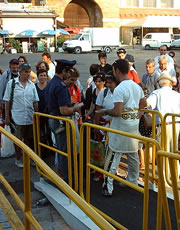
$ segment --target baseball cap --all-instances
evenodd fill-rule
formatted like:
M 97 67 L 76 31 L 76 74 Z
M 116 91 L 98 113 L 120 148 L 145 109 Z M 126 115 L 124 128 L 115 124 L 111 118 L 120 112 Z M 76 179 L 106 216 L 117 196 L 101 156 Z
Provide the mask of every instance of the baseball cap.
M 19 63 L 18 59 L 11 59 L 9 63 L 9 65 L 14 64 L 19 65 Z
M 128 62 L 132 63 L 136 62 L 135 61 L 133 56 L 129 54 L 128 55 L 127 54 L 125 58 Z
M 124 48 L 120 48 L 117 50 L 117 54 L 122 53 L 126 53 L 126 50 Z
M 23 63 L 25 64 L 21 64 L 19 68 L 19 72 L 26 70 L 27 70 L 31 69 L 31 65 L 27 63 Z

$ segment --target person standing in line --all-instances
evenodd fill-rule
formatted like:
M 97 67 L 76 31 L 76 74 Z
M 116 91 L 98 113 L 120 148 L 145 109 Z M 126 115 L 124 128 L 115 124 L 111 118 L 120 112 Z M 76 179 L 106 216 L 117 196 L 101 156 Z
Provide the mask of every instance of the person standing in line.
M 55 66 L 54 62 L 52 62 L 50 53 L 48 52 L 44 52 L 42 55 L 42 60 L 46 62 L 49 66 L 48 75 L 51 79 L 54 77 L 55 73 Z
M 150 95 L 147 99 L 147 102 L 151 109 L 159 111 L 163 116 L 167 113 L 171 113 L 180 114 L 180 94 L 172 89 L 172 86 L 173 82 L 171 77 L 168 73 L 164 73 L 156 80 L 158 80 L 160 87 L 160 88 L 154 91 Z M 174 152 L 173 143 L 172 121 L 172 116 L 168 116 L 166 120 L 166 131 L 167 151 L 170 152 Z M 178 149 L 178 139 L 180 132 L 180 118 L 176 116 L 175 123 L 175 127 L 176 149 Z M 157 139 L 160 143 L 161 137 L 161 128 L 160 119 L 157 115 L 156 119 L 157 129 Z M 178 167 L 178 178 L 180 174 L 179 165 L 179 161 L 177 165 Z M 164 172 L 165 174 L 165 170 L 164 168 Z
M 157 79 L 159 76 L 155 70 L 155 63 L 154 59 L 148 59 L 146 62 L 146 72 L 144 75 L 143 74 L 142 81 L 147 89 L 147 91 L 148 95 L 154 91 L 155 90 L 159 88 L 159 84 L 157 83 Z
M 9 68 L 4 72 L 3 73 L 0 79 L 0 114 L 1 114 L 3 119 L 5 119 L 5 110 L 4 101 L 3 99 L 7 84 L 9 80 L 16 78 L 19 76 L 18 67 L 19 69 L 19 61 L 16 59 L 11 59 L 9 63 Z
M 174 69 L 173 68 L 169 69 L 171 68 L 168 68 L 168 60 L 166 56 L 165 55 L 161 55 L 159 58 L 159 67 L 158 67 L 155 69 L 156 73 L 158 76 L 158 78 L 161 74 L 166 73 L 167 73 L 171 76 L 172 80 L 173 84 L 172 82 L 172 86 L 176 86 L 177 84 L 176 73 Z
M 33 142 L 33 113 L 38 111 L 38 103 L 39 99 L 35 85 L 30 80 L 31 66 L 28 64 L 22 64 L 19 69 L 20 76 L 16 78 L 11 80 L 8 82 L 3 100 L 5 101 L 5 124 L 8 125 L 10 124 L 10 114 L 11 112 L 13 122 L 15 123 L 16 129 L 15 133 L 16 137 L 20 139 L 25 141 L 23 142 L 30 147 L 33 148 L 32 144 Z M 20 148 L 17 146 L 15 146 L 16 152 L 16 158 L 15 163 L 17 167 L 22 168 L 24 163 L 21 161 Z
M 173 58 L 168 55 L 167 52 L 167 46 L 165 45 L 161 45 L 160 48 L 160 55 L 159 55 L 154 58 L 155 62 L 155 68 L 158 68 L 159 66 L 159 59 L 162 55 L 165 56 L 166 56 L 167 60 L 167 67 L 170 69 L 174 69 L 174 62 Z
M 131 56 L 133 57 L 134 60 L 134 56 L 133 56 L 129 54 L 127 54 L 126 50 L 123 48 L 119 48 L 117 51 L 118 60 L 119 59 L 128 59 L 130 55 Z M 132 67 L 136 70 L 134 62 L 136 61 L 134 61 L 132 66 L 134 66 Z
M 71 98 L 66 84 L 65 81 L 70 78 L 72 72 L 74 72 L 73 66 L 76 64 L 76 61 L 69 61 L 64 59 L 60 59 L 55 61 L 57 62 L 56 69 L 56 73 L 52 80 L 48 83 L 46 94 L 48 109 L 49 114 L 55 116 L 60 116 L 71 117 L 76 112 L 80 112 L 80 110 L 79 103 L 77 103 L 72 106 L 71 102 Z M 66 128 L 64 125 L 60 124 L 59 120 L 50 118 L 49 121 L 49 125 L 55 137 L 57 148 L 63 152 L 67 153 L 67 143 Z M 62 155 L 63 154 L 58 154 L 57 161 L 57 172 L 67 183 L 68 181 L 68 170 L 67 157 Z M 75 83 L 77 79 L 77 77 L 75 81 L 73 78 L 73 83 Z M 71 145 L 71 150 L 73 150 L 72 146 Z
M 108 115 L 113 117 L 111 123 L 110 128 L 134 134 L 139 136 L 139 118 L 137 110 L 139 108 L 143 108 L 147 105 L 145 97 L 143 92 L 139 85 L 129 79 L 128 74 L 129 69 L 129 65 L 127 61 L 123 59 L 119 59 L 113 63 L 113 72 L 119 84 L 114 90 L 113 97 L 114 108 L 109 110 L 104 109 L 96 111 L 98 113 L 102 113 L 102 115 Z M 138 140 L 117 134 L 113 133 L 109 133 L 109 143 L 108 145 L 109 149 L 109 153 L 106 159 L 105 166 L 112 158 L 112 162 L 109 166 L 110 170 L 108 171 L 112 174 L 115 174 L 120 161 L 123 154 L 126 154 L 128 159 L 128 175 L 126 180 L 138 186 L 137 180 L 139 176 L 139 168 L 138 145 Z M 112 196 L 113 188 L 113 178 L 107 177 L 103 185 L 102 195 L 109 197 Z M 122 186 L 122 183 L 119 184 Z

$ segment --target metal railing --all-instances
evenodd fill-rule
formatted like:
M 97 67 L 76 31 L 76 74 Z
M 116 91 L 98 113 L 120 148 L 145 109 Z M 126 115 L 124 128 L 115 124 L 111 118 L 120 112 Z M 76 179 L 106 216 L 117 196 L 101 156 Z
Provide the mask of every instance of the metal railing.
M 76 133 L 75 126 L 72 120 L 68 118 L 56 116 L 49 115 L 41 113 L 35 112 L 33 118 L 33 125 L 34 145 L 34 149 L 37 154 L 38 152 L 38 154 L 41 159 L 41 148 L 43 147 L 62 155 L 68 158 L 68 182 L 71 187 L 72 187 L 72 158 L 73 160 L 74 166 L 74 188 L 77 193 L 78 189 L 78 174 L 77 155 L 77 150 Z M 53 147 L 41 142 L 40 120 L 41 117 L 48 118 L 46 119 L 50 118 L 64 121 L 66 126 L 67 150 L 67 153 L 61 151 L 54 147 Z M 47 174 L 44 174 L 37 166 L 37 172 L 38 170 L 39 174 L 49 179 Z M 71 145 L 71 136 L 72 138 L 73 154 L 73 158 L 71 157 L 72 152 Z
M 158 142 L 156 140 L 141 136 L 136 135 L 129 133 L 116 130 L 88 123 L 83 123 L 80 130 L 80 155 L 79 164 L 80 170 L 79 191 L 82 198 L 86 199 L 87 202 L 90 203 L 90 169 L 93 169 L 107 176 L 111 177 L 117 181 L 125 184 L 133 189 L 140 192 L 144 194 L 143 211 L 143 230 L 146 230 L 148 227 L 148 212 L 149 202 L 148 204 L 149 198 L 149 152 L 150 146 L 154 145 L 156 146 L 156 150 L 160 150 L 160 146 Z M 116 176 L 90 163 L 90 144 L 91 130 L 92 128 L 102 130 L 106 132 L 110 132 L 126 136 L 130 138 L 134 138 L 137 139 L 145 144 L 145 171 L 144 188 L 139 187 Z M 86 196 L 84 196 L 83 185 L 83 154 L 84 148 L 83 137 L 86 136 Z M 127 229 L 119 223 L 96 208 L 97 211 L 104 217 L 109 221 L 116 226 L 121 229 Z M 86 127 L 86 135 L 84 131 Z M 93 208 L 95 208 L 94 205 Z
M 23 159 L 24 167 L 23 171 L 24 173 L 24 203 L 17 194 L 8 183 L 4 177 L 0 173 L 0 180 L 2 184 L 3 184 L 10 194 L 14 199 L 19 207 L 23 211 L 25 219 L 25 229 L 30 230 L 32 225 L 34 229 L 39 230 L 43 229 L 41 226 L 32 214 L 31 209 L 31 198 L 30 175 L 30 159 L 32 159 L 35 163 L 45 175 L 47 175 L 50 180 L 58 186 L 77 206 L 96 224 L 101 228 L 99 229 L 108 230 L 115 230 L 115 228 L 109 223 L 98 213 L 86 202 L 66 183 L 41 159 L 40 159 L 38 155 L 34 152 L 27 146 L 24 143 L 1 127 L 0 128 L 0 132 L 9 138 L 19 147 L 23 150 Z
M 172 182 L 172 187 L 174 199 L 174 204 L 176 216 L 177 229 L 180 230 L 180 201 L 178 183 L 179 177 L 177 177 L 177 174 L 175 165 L 177 161 L 180 162 L 180 155 L 173 153 L 167 152 L 160 150 L 161 151 L 157 151 L 157 156 L 156 154 L 158 169 L 159 179 L 158 184 L 159 182 L 158 191 L 158 196 L 157 215 L 157 225 L 156 229 L 162 229 L 161 225 L 162 221 L 162 207 L 163 207 L 166 229 L 171 230 L 172 230 L 171 219 L 166 192 L 165 183 L 165 176 L 163 172 L 164 168 L 163 158 L 167 158 L 169 163 L 171 180 Z

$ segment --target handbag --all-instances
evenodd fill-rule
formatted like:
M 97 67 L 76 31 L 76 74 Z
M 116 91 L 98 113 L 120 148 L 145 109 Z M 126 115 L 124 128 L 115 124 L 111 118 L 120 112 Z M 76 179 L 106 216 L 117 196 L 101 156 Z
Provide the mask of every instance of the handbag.
M 146 113 L 143 115 L 144 121 L 144 128 L 147 129 L 152 129 L 152 116 L 150 114 Z
M 11 156 L 15 154 L 15 149 L 13 141 L 10 140 L 6 135 L 2 134 L 1 137 L 1 157 L 7 157 Z M 10 133 L 11 133 L 11 129 L 9 125 L 5 125 L 5 128 L 4 129 Z
M 101 142 L 96 141 L 92 140 L 91 139 L 90 148 L 90 160 L 91 164 L 92 164 L 99 167 L 103 167 L 104 166 L 105 158 L 105 147 L 103 143 Z

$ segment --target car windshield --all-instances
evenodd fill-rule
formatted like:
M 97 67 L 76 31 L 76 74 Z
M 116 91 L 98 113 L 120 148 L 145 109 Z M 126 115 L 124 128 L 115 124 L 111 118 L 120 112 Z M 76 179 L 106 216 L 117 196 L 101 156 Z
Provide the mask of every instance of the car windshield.
M 83 34 L 76 34 L 75 36 L 70 39 L 74 40 L 78 40 L 81 36 Z

